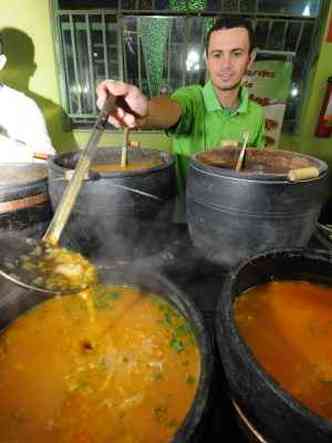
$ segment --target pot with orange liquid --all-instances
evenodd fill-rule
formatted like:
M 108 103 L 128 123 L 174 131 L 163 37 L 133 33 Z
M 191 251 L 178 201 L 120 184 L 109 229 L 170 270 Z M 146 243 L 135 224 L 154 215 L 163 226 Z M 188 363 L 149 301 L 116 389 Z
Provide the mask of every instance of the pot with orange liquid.
M 100 284 L 90 293 L 52 296 L 24 289 L 0 278 L 0 428 L 0 442 L 72 442 L 85 441 L 90 443 L 133 442 L 197 443 L 204 440 L 207 415 L 210 403 L 212 368 L 213 364 L 210 339 L 199 312 L 189 299 L 164 278 L 144 268 L 119 266 L 99 269 Z
M 173 156 L 165 152 L 154 149 L 128 149 L 128 161 L 126 167 L 121 167 L 121 148 L 99 148 L 96 155 L 88 176 L 84 182 L 70 219 L 64 231 L 63 237 L 65 245 L 78 250 L 89 257 L 124 258 L 134 258 L 143 257 L 160 251 L 167 235 L 169 224 L 172 220 L 175 197 L 175 160 Z M 76 152 L 59 155 L 49 160 L 49 191 L 53 209 L 57 206 L 67 183 L 68 174 L 74 169 L 80 154 Z
M 332 438 L 332 408 L 331 395 L 332 357 L 330 344 L 332 336 L 332 255 L 323 251 L 295 249 L 283 249 L 257 255 L 243 262 L 226 277 L 218 305 L 216 320 L 216 330 L 219 354 L 224 367 L 231 397 L 234 405 L 258 435 L 267 442 L 328 443 Z

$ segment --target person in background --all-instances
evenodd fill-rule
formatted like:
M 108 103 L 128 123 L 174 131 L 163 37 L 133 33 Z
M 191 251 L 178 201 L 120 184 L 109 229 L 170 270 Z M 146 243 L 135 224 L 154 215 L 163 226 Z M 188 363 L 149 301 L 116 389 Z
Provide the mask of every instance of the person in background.
M 133 128 L 165 129 L 167 134 L 173 137 L 173 151 L 177 156 L 179 178 L 183 187 L 190 156 L 195 153 L 222 146 L 231 142 L 242 144 L 244 131 L 249 131 L 249 139 L 248 146 L 255 147 L 264 147 L 264 124 L 263 109 L 257 104 L 249 99 L 247 89 L 241 85 L 242 79 L 255 58 L 255 51 L 254 36 L 251 23 L 245 19 L 233 17 L 220 17 L 208 32 L 206 47 L 206 60 L 209 77 L 208 81 L 204 86 L 196 85 L 179 88 L 170 96 L 163 95 L 149 99 L 134 85 L 106 80 L 97 86 L 98 106 L 102 104 L 109 93 L 118 96 L 122 96 L 126 103 L 125 107 L 119 105 L 111 115 L 109 119 L 110 123 L 117 127 L 127 126 Z
M 55 150 L 52 145 L 47 129 L 43 115 L 35 102 L 24 94 L 0 82 L 0 163 L 17 162 L 36 162 L 47 159 L 47 156 L 55 154 Z M 4 45 L 0 35 L 0 71 L 5 67 L 7 58 L 4 52 Z

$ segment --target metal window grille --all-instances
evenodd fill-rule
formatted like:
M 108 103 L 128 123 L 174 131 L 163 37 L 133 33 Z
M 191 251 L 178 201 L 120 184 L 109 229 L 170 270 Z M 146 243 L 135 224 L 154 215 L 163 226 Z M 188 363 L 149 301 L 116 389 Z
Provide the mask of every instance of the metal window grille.
M 272 2 L 267 0 L 196 0 L 176 2 L 182 5 L 182 12 L 170 8 L 171 0 L 93 0 L 59 0 L 54 3 L 54 8 L 63 105 L 75 126 L 89 126 L 97 114 L 95 90 L 98 83 L 105 78 L 120 79 L 137 85 L 148 95 L 165 92 L 170 93 L 179 87 L 195 83 L 203 83 L 206 78 L 206 69 L 203 61 L 205 38 L 209 27 L 215 18 L 221 11 L 250 18 L 254 26 L 258 49 L 278 51 L 290 51 L 296 53 L 293 75 L 293 82 L 299 92 L 298 96 L 289 98 L 286 112 L 285 123 L 290 130 L 294 129 L 300 101 L 304 90 L 307 73 L 305 67 L 313 53 L 313 42 L 318 30 L 318 17 L 320 2 L 305 0 L 294 2 L 282 0 Z M 158 53 L 158 44 L 164 53 Z M 150 35 L 146 32 L 147 26 L 151 30 Z

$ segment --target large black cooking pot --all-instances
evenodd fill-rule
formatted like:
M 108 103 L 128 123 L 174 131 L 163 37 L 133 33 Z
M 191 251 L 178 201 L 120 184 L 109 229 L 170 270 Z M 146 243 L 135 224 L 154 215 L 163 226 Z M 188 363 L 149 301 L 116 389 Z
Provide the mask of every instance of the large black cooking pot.
M 312 235 L 323 204 L 328 194 L 328 182 L 327 165 L 322 161 L 312 157 L 287 151 L 267 149 L 259 150 L 251 148 L 247 150 L 244 170 L 238 173 L 234 169 L 240 151 L 235 148 L 225 148 L 194 155 L 190 164 L 186 192 L 187 220 L 193 243 L 202 250 L 207 257 L 223 265 L 227 268 L 234 266 L 242 259 L 274 248 L 293 247 L 304 247 Z M 320 176 L 314 178 L 295 182 L 288 181 L 288 173 L 290 169 L 316 167 Z
M 209 430 L 207 424 L 209 409 L 211 405 L 211 384 L 213 372 L 213 361 L 210 338 L 200 312 L 190 300 L 168 280 L 157 273 L 142 267 L 114 265 L 108 268 L 104 267 L 99 268 L 100 280 L 106 284 L 126 284 L 156 294 L 164 298 L 182 313 L 192 326 L 199 346 L 201 358 L 201 372 L 199 384 L 193 404 L 182 425 L 178 430 L 173 440 L 174 443 L 198 443 L 206 440 L 204 436 Z M 21 314 L 52 296 L 47 294 L 22 288 L 16 285 L 0 276 L 0 332 Z M 37 350 L 31 350 L 32 355 Z M 29 435 L 26 440 L 29 441 Z
M 234 320 L 233 304 L 235 300 L 242 292 L 251 287 L 265 283 L 271 280 L 304 280 L 326 284 L 332 286 L 332 255 L 327 252 L 315 250 L 285 249 L 258 255 L 242 263 L 225 277 L 218 304 L 216 318 L 216 335 L 219 354 L 224 368 L 229 388 L 230 395 L 253 426 L 268 443 L 327 443 L 332 441 L 332 422 L 313 413 L 297 401 L 277 384 L 260 365 L 239 333 Z
M 48 175 L 47 166 L 42 164 L 18 163 L 4 163 L 0 165 L 0 233 L 5 233 L 9 231 L 20 232 L 28 237 L 32 237 L 39 238 L 44 232 L 52 216 L 52 211 L 48 191 Z
M 167 229 L 172 219 L 175 196 L 175 158 L 166 152 L 150 149 L 129 149 L 128 158 L 129 163 L 141 160 L 150 161 L 154 159 L 161 164 L 141 170 L 126 170 L 118 172 L 91 172 L 89 177 L 85 180 L 63 234 L 62 241 L 64 245 L 78 250 L 85 255 L 94 258 L 98 257 L 113 258 L 135 258 L 152 254 L 160 250 L 167 237 Z M 49 192 L 53 208 L 57 207 L 68 181 L 68 172 L 76 167 L 80 152 L 57 155 L 49 160 Z M 121 157 L 121 148 L 99 148 L 93 163 L 104 164 L 115 164 L 120 165 Z

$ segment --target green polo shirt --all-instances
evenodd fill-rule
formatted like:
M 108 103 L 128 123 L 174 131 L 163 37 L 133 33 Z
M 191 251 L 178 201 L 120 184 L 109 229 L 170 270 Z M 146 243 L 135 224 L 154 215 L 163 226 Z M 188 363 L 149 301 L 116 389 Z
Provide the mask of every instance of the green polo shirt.
M 205 86 L 195 85 L 178 89 L 171 97 L 181 106 L 182 114 L 177 126 L 165 132 L 173 137 L 173 151 L 177 156 L 178 172 L 183 185 L 185 179 L 190 157 L 192 154 L 215 148 L 222 147 L 224 141 L 237 141 L 241 145 L 243 140 L 242 135 L 243 131 L 250 131 L 248 146 L 253 147 L 264 147 L 264 119 L 262 107 L 248 98 L 248 91 L 243 86 L 240 90 L 240 104 L 236 110 L 230 111 L 221 106 L 211 81 L 208 81 Z

